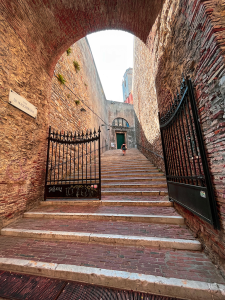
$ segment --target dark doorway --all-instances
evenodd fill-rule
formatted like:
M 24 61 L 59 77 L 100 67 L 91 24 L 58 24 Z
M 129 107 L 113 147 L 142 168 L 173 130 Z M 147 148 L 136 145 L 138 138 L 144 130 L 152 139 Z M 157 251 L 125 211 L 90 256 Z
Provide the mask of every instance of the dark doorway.
M 126 143 L 125 142 L 125 138 L 124 133 L 118 133 L 116 134 L 117 138 L 117 149 L 121 149 L 122 144 Z

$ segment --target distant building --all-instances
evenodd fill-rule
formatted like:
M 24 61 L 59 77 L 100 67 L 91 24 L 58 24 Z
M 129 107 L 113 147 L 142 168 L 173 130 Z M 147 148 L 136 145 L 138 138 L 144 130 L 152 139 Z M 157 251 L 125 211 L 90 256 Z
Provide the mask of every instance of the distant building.
M 129 96 L 131 92 L 132 88 L 132 84 L 133 70 L 132 68 L 128 68 L 125 73 L 123 77 L 122 85 L 123 93 L 123 101 L 125 102 L 126 100 Z
M 124 103 L 133 104 L 133 97 L 132 90 L 129 95 L 124 102 Z

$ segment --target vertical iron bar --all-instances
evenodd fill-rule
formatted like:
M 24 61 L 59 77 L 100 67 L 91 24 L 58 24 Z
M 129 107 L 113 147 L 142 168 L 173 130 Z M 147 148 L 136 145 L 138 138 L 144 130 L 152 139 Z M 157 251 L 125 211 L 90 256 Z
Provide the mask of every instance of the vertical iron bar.
M 52 145 L 51 149 L 52 147 L 51 151 L 52 149 L 51 154 L 51 166 L 50 179 L 50 183 L 51 185 L 52 177 L 52 169 L 53 171 L 52 166 L 52 162 L 54 153 L 53 150 L 53 141 L 51 141 L 51 145 Z M 51 134 L 53 137 L 54 139 L 54 130 Z
M 61 143 L 59 143 L 59 155 L 58 168 L 58 183 L 59 185 L 59 180 L 60 166 L 60 153 Z M 60 130 L 59 140 L 61 141 L 61 132 Z
M 67 170 L 67 166 L 68 154 L 68 130 L 67 132 L 67 136 L 66 134 L 67 141 L 66 154 L 66 181 L 67 179 L 67 174 L 68 174 Z
M 82 144 L 82 185 L 83 183 L 83 142 Z M 83 130 L 82 132 L 82 140 L 83 138 Z
M 99 152 L 98 150 L 99 154 L 99 200 L 101 200 L 101 160 L 100 145 L 100 132 L 101 134 L 100 125 L 99 128 L 99 140 L 98 138 Z
M 181 172 L 183 177 L 184 176 L 185 176 L 184 168 L 183 163 L 182 154 L 180 142 L 178 131 L 178 118 L 179 118 L 178 114 L 175 116 L 176 120 L 175 118 L 175 123 L 174 125 L 176 130 L 177 136 L 178 156 L 180 158 L 180 162 L 181 168 L 179 168 L 183 171 Z M 185 181 L 184 177 L 181 181 L 180 179 L 181 182 L 185 182 Z
M 55 147 L 55 159 L 54 174 L 54 185 L 55 183 L 55 176 L 57 161 L 57 141 L 54 143 L 56 144 Z M 58 132 L 57 130 L 56 137 L 56 141 L 58 138 Z
M 62 167 L 62 177 L 61 183 L 62 185 L 62 181 L 64 176 L 63 168 L 64 164 L 64 145 L 65 145 L 63 142 L 63 154 Z M 65 140 L 65 133 L 64 131 L 63 140 L 64 142 Z
M 187 109 L 190 122 L 192 135 L 194 143 L 194 146 L 196 154 L 197 154 L 196 147 L 195 138 L 195 134 L 192 122 L 192 120 L 190 111 L 188 97 L 187 100 Z M 194 152 L 192 146 L 193 142 L 192 144 L 192 140 L 190 140 L 190 142 L 193 154 L 193 164 L 195 168 L 196 175 L 198 175 L 198 174 L 196 166 Z M 197 184 L 198 186 L 198 179 L 196 179 Z M 202 186 L 201 182 L 202 183 L 200 179 L 200 186 L 201 184 Z M 200 171 L 200 168 L 199 169 Z
M 92 162 L 91 161 L 91 147 L 92 141 L 90 141 L 90 183 L 92 183 L 92 177 L 91 170 L 91 166 Z M 90 137 L 92 136 L 92 132 L 91 130 Z
M 205 179 L 208 191 L 209 197 L 209 201 L 211 209 L 213 222 L 214 226 L 216 229 L 220 229 L 220 225 L 219 220 L 216 203 L 214 196 L 213 188 L 209 170 L 208 165 L 208 163 L 205 149 L 203 137 L 201 130 L 201 128 L 198 114 L 197 107 L 195 100 L 193 88 L 191 81 L 192 80 L 187 80 L 188 90 L 191 105 L 192 109 L 194 122 L 196 130 L 196 134 L 198 139 L 200 152 L 202 161 L 203 168 L 205 176 Z
M 166 178 L 169 174 L 168 173 L 168 165 L 166 152 L 165 147 L 165 145 L 163 133 L 163 129 L 160 128 L 161 139 L 162 141 L 162 146 L 164 158 L 165 168 L 166 174 Z M 159 121 L 160 123 L 160 114 L 158 111 L 158 115 Z M 167 181 L 168 183 L 168 180 Z
M 70 174 L 69 183 L 71 183 L 71 150 L 72 144 L 69 145 L 70 149 Z M 70 136 L 71 140 L 72 142 L 72 131 Z
M 45 187 L 44 200 L 46 200 L 46 192 L 47 186 L 48 176 L 48 172 L 49 156 L 50 140 L 51 130 L 51 126 L 49 126 L 48 142 L 47 155 L 46 168 L 45 183 Z
M 190 147 L 192 157 L 193 159 L 193 155 L 194 156 L 192 147 L 191 142 L 191 136 L 189 126 L 188 118 L 186 112 L 186 106 L 188 106 L 188 100 L 186 95 L 186 98 L 184 102 L 184 113 L 187 125 L 188 135 L 189 135 Z M 194 171 L 194 175 L 197 175 L 194 162 L 193 163 Z M 198 185 L 198 181 L 196 179 L 196 185 Z M 192 169 L 192 163 L 191 165 L 191 171 Z
M 176 143 L 174 139 L 173 131 L 173 127 L 172 125 L 174 124 L 170 125 L 168 129 L 169 129 L 170 134 L 171 138 L 171 142 L 173 149 L 173 158 L 175 170 L 174 171 L 175 181 L 178 181 L 179 171 L 179 166 L 177 157 L 177 153 L 175 145 Z
M 188 111 L 191 124 L 192 131 L 194 143 L 194 147 L 197 158 L 197 163 L 199 171 L 199 175 L 201 175 L 201 170 L 199 160 L 199 155 L 196 144 L 197 140 L 196 142 L 197 138 L 196 137 L 196 130 L 195 132 L 193 125 L 192 127 L 192 122 L 191 113 L 189 108 L 189 104 L 188 107 Z M 203 183 L 203 182 L 200 178 L 199 182 L 200 180 L 200 185 L 204 186 Z M 193 157 L 193 162 L 195 165 L 195 157 Z M 194 120 L 194 115 L 193 118 Z M 198 176 L 197 172 L 196 173 Z
M 164 139 L 165 156 L 164 160 L 167 160 L 167 169 L 168 173 L 167 176 L 172 175 L 173 175 L 173 162 L 172 149 L 170 137 L 169 132 L 168 134 L 168 129 L 164 129 L 163 127 L 162 131 L 166 132 L 165 133 L 163 137 Z
M 87 177 L 88 179 L 87 170 L 87 142 L 88 136 L 88 132 L 86 132 L 86 186 L 87 184 Z
M 79 171 L 80 163 L 79 150 L 79 142 L 78 145 L 78 185 L 79 183 Z
M 188 176 L 187 161 L 185 153 L 184 143 L 185 135 L 183 137 L 182 131 L 182 127 L 181 123 L 182 119 L 182 108 L 181 106 L 178 116 L 179 124 L 178 128 L 179 128 L 181 139 L 183 152 L 184 158 L 185 168 L 186 172 L 186 176 Z M 187 179 L 187 180 L 189 184 L 189 179 Z M 185 182 L 186 184 L 186 179 Z
M 74 144 L 74 183 L 76 183 L 76 174 L 75 170 L 76 162 L 76 158 L 75 154 L 76 148 L 76 144 Z M 74 135 L 74 142 L 76 139 L 76 135 Z

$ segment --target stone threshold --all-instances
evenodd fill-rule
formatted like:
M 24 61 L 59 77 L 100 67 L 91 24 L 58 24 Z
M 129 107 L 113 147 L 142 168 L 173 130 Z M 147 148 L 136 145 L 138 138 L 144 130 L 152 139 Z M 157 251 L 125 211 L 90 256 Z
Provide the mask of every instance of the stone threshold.
M 170 297 L 175 297 L 190 300 L 213 300 L 211 299 L 222 300 L 225 298 L 225 285 L 221 284 L 196 281 L 179 279 L 177 278 L 167 278 L 159 276 L 147 275 L 113 270 L 79 266 L 73 265 L 52 263 L 28 260 L 20 259 L 6 258 L 2 257 L 0 260 L 0 269 L 10 271 L 59 279 L 64 280 L 68 280 L 87 283 L 107 287 L 130 290 Z
M 115 206 L 136 206 L 157 207 L 171 207 L 173 206 L 173 202 L 167 201 L 145 201 L 125 200 L 80 200 L 72 199 L 66 200 L 56 199 L 52 200 L 42 201 L 40 203 L 41 206 L 63 205 L 90 205 Z
M 40 218 L 63 219 L 73 219 L 96 220 L 112 220 L 136 222 L 156 223 L 161 224 L 170 224 L 179 225 L 184 224 L 184 220 L 183 217 L 179 216 L 173 216 L 155 215 L 151 215 L 117 214 L 95 213 L 59 213 L 37 212 L 33 212 L 32 211 L 24 213 L 24 217 L 27 218 Z
M 79 232 L 53 231 L 39 230 L 17 229 L 9 228 L 5 228 L 1 230 L 1 235 L 8 236 L 45 239 L 56 240 L 69 240 L 83 242 L 93 242 L 100 243 L 115 244 L 128 246 L 137 246 L 156 247 L 160 249 L 165 248 L 181 250 L 201 251 L 202 247 L 200 242 L 193 240 L 176 239 L 168 238 L 147 237 L 139 236 L 116 235 L 114 234 L 102 234 Z

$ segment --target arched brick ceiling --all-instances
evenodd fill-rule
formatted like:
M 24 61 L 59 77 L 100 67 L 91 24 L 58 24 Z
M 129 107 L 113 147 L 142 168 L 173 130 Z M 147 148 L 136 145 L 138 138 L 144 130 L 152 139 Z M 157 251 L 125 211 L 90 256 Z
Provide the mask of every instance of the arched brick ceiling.
M 57 61 L 61 55 L 68 47 L 81 38 L 92 32 L 107 29 L 121 29 L 132 33 L 145 42 L 157 16 L 162 6 L 163 0 L 0 0 L 0 12 L 32 52 L 39 59 L 49 74 L 51 74 Z

